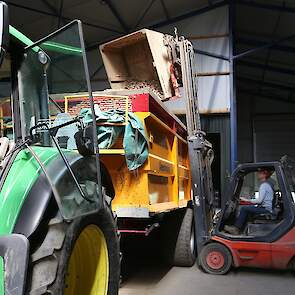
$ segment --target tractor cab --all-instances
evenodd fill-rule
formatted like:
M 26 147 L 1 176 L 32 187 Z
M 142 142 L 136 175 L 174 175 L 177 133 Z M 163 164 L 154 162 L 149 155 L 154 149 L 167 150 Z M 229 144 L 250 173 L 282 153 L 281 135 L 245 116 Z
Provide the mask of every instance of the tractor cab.
M 119 244 L 114 217 L 111 210 L 112 182 L 106 170 L 101 173 L 98 155 L 97 135 L 94 126 L 96 121 L 81 22 L 73 21 L 49 35 L 34 43 L 28 38 L 8 23 L 8 6 L 0 0 L 0 178 L 0 265 L 0 293 L 20 295 L 31 294 L 117 294 L 119 278 Z M 86 110 L 87 117 L 65 113 L 64 95 L 83 94 L 83 106 Z M 87 149 L 87 156 L 79 151 L 83 148 Z
M 0 70 L 2 95 L 0 99 L 1 126 L 0 151 L 0 176 L 4 175 L 14 157 L 32 157 L 37 162 L 46 178 L 64 218 L 70 220 L 79 216 L 95 212 L 102 206 L 101 201 L 100 168 L 98 157 L 85 157 L 77 152 L 77 140 L 80 147 L 85 141 L 84 132 L 95 120 L 94 109 L 81 22 L 73 21 L 57 31 L 34 43 L 14 27 L 9 26 L 10 44 L 3 49 L 6 54 L 2 54 L 3 62 Z M 87 120 L 81 116 L 72 116 L 64 111 L 63 97 L 67 94 L 72 94 L 81 93 L 85 95 L 84 104 L 88 115 Z M 94 149 L 96 138 L 96 133 L 87 132 L 88 139 L 92 144 L 89 155 L 97 154 L 98 150 Z M 90 167 L 86 172 L 81 172 L 84 166 Z

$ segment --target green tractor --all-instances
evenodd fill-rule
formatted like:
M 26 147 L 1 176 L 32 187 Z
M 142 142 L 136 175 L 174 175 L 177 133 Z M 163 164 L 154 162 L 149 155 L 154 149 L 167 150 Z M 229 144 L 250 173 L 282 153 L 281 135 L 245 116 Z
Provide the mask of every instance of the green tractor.
M 95 120 L 94 109 L 81 23 L 74 21 L 35 43 L 8 24 L 8 6 L 0 1 L 0 59 L 1 65 L 0 72 L 1 98 L 4 99 L 7 91 L 12 103 L 12 133 L 3 134 L 0 141 L 0 293 L 9 295 L 34 294 L 105 295 L 118 293 L 120 270 L 119 244 L 115 218 L 111 210 L 111 202 L 114 192 L 110 176 L 99 160 L 96 131 L 91 125 Z M 92 112 L 92 121 L 87 123 L 80 117 L 73 118 L 68 114 L 63 113 L 63 108 L 52 98 L 64 93 L 77 93 L 85 92 L 85 104 Z M 83 148 L 89 152 L 83 154 Z

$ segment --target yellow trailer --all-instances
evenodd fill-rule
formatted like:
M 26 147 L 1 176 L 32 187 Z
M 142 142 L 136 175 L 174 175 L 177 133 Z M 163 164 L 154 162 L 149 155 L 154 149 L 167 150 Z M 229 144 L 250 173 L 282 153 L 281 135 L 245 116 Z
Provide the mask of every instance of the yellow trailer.
M 94 93 L 94 102 L 101 112 L 107 112 L 111 110 L 120 110 L 125 117 L 119 123 L 101 120 L 97 122 L 98 127 L 105 126 L 112 126 L 125 129 L 129 123 L 130 115 L 135 116 L 142 126 L 147 148 L 147 155 L 144 162 L 137 168 L 131 170 L 127 164 L 128 158 L 137 156 L 136 146 L 127 156 L 126 151 L 126 142 L 122 134 L 115 140 L 109 148 L 100 149 L 100 159 L 110 173 L 116 195 L 112 201 L 112 210 L 117 213 L 119 230 L 123 235 L 138 234 L 147 235 L 157 227 L 161 237 L 161 246 L 165 248 L 166 256 L 172 264 L 182 266 L 191 266 L 195 261 L 194 244 L 193 213 L 191 207 L 191 186 L 188 154 L 186 126 L 164 106 L 163 101 L 179 94 L 179 90 L 173 74 L 174 70 L 170 60 L 169 49 L 165 44 L 166 36 L 158 32 L 147 30 L 142 30 L 104 44 L 100 48 L 106 70 L 112 89 Z M 72 115 L 78 115 L 83 108 L 87 107 L 85 96 L 79 94 L 72 96 L 64 96 L 64 110 Z M 134 137 L 138 136 L 135 131 Z
M 146 161 L 137 169 L 129 171 L 126 161 L 126 156 L 122 137 L 118 138 L 111 148 L 99 150 L 100 160 L 106 167 L 110 174 L 115 191 L 115 196 L 112 202 L 112 208 L 118 217 L 118 227 L 120 232 L 125 235 L 136 234 L 148 235 L 155 228 L 160 226 L 162 241 L 161 246 L 165 248 L 165 252 L 170 254 L 168 258 L 171 264 L 183 266 L 191 266 L 194 262 L 194 238 L 192 210 L 190 209 L 191 187 L 185 125 L 174 115 L 169 112 L 161 101 L 152 93 L 145 90 L 141 94 L 136 91 L 120 90 L 120 95 L 115 91 L 110 90 L 94 93 L 94 102 L 103 111 L 114 109 L 121 109 L 125 114 L 125 119 L 123 123 L 98 122 L 98 126 L 126 126 L 128 119 L 128 114 L 132 113 L 139 119 L 143 126 L 145 135 L 148 145 L 148 155 Z M 82 95 L 65 96 L 65 111 L 73 115 L 78 115 L 83 108 L 87 107 L 85 103 L 86 97 Z
M 128 120 L 128 112 L 131 112 L 139 118 L 144 128 L 145 134 L 148 144 L 148 158 L 142 166 L 135 170 L 129 172 L 126 162 L 122 138 L 119 138 L 115 144 L 109 149 L 100 149 L 100 158 L 107 168 L 111 175 L 116 194 L 112 204 L 113 211 L 117 213 L 118 217 L 136 217 L 147 218 L 154 214 L 185 207 L 187 207 L 188 202 L 191 198 L 190 189 L 190 180 L 188 155 L 186 137 L 186 127 L 177 117 L 170 113 L 156 96 L 149 92 L 133 94 L 136 91 L 120 90 L 121 95 L 114 95 L 109 91 L 100 92 L 94 93 L 94 102 L 99 106 L 101 110 L 118 109 L 125 111 L 125 118 L 124 123 L 119 123 L 121 125 L 125 125 Z M 83 107 L 88 107 L 82 102 L 86 99 L 84 95 L 65 96 L 65 111 L 77 116 Z M 119 126 L 118 123 L 114 123 L 105 122 L 98 125 L 109 125 Z

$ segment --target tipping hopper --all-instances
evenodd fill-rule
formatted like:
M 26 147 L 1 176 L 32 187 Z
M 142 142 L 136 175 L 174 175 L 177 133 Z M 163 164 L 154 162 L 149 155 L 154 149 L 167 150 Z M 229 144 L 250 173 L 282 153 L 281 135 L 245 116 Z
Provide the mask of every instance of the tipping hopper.
M 135 89 L 149 87 L 158 96 L 164 101 L 176 95 L 174 90 L 172 80 L 172 64 L 168 49 L 165 43 L 165 35 L 158 32 L 146 29 L 138 31 L 108 42 L 100 46 L 100 50 L 111 88 L 116 89 Z

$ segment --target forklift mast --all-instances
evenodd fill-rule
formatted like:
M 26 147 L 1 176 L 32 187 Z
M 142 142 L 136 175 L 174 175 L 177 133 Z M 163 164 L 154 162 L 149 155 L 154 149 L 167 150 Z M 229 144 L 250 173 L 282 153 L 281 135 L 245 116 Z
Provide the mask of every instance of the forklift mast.
M 201 128 L 201 122 L 198 104 L 197 87 L 197 81 L 195 57 L 194 49 L 192 43 L 183 37 L 178 37 L 177 33 L 175 38 L 170 37 L 168 41 L 166 42 L 170 51 L 170 56 L 173 62 L 173 67 L 176 72 L 179 84 L 183 87 L 182 97 L 185 101 L 186 109 L 186 118 L 188 138 L 188 148 L 190 165 L 190 169 L 192 185 L 192 205 L 194 212 L 194 227 L 196 239 L 196 253 L 200 252 L 204 244 L 208 241 L 212 227 L 212 214 L 214 194 L 212 181 L 211 166 L 214 156 L 211 143 L 206 140 L 206 135 Z

